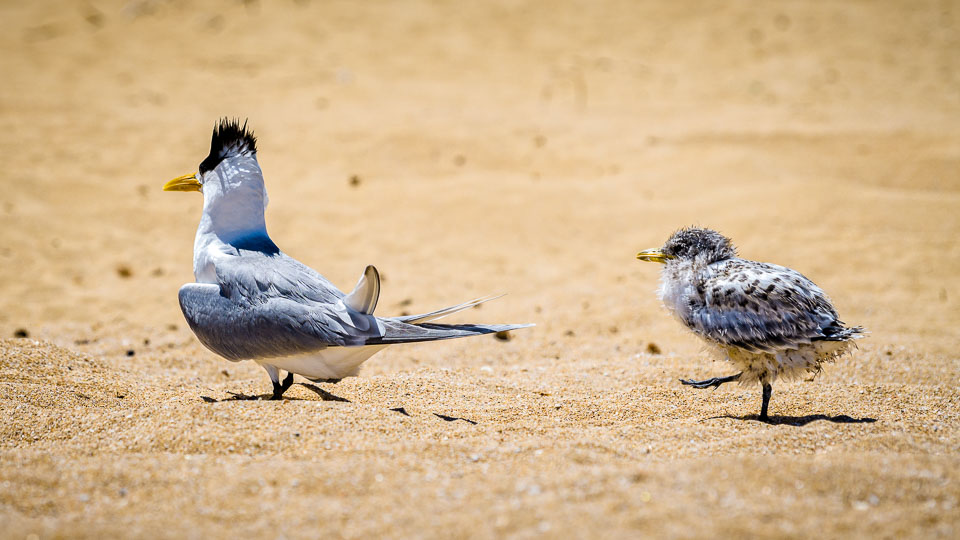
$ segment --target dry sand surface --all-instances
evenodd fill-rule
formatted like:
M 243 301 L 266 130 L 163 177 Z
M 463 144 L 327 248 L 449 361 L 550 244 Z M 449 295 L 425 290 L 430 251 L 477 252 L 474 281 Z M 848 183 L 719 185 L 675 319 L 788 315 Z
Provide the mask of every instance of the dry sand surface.
M 942 2 L 221 2 L 4 2 L 0 7 L 0 149 L 0 411 L 0 537 L 703 537 L 958 537 L 960 521 L 960 4 Z M 341 384 L 294 385 L 283 402 L 230 400 L 232 393 L 267 395 L 270 380 L 255 363 L 229 364 L 201 347 L 184 323 L 175 293 L 192 279 L 191 252 L 202 196 L 160 191 L 165 180 L 196 169 L 221 114 L 251 118 L 271 199 L 268 230 L 283 249 L 349 290 L 366 264 L 375 264 L 385 276 L 378 314 L 418 313 L 498 291 L 510 295 L 455 317 L 462 322 L 535 322 L 506 341 L 488 337 L 388 348 Z M 657 304 L 658 267 L 634 260 L 637 250 L 657 246 L 678 226 L 709 225 L 733 237 L 745 257 L 796 267 L 828 291 L 845 321 L 872 331 L 856 353 L 830 365 L 815 380 L 775 384 L 769 424 L 758 422 L 759 389 L 728 386 L 712 392 L 683 388 L 676 379 L 730 373 Z

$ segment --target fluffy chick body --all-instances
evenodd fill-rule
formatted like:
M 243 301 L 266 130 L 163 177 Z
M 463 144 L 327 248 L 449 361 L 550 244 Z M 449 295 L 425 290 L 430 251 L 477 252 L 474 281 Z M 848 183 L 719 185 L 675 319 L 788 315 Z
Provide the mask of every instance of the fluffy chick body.
M 837 358 L 849 348 L 854 330 L 844 328 L 826 294 L 808 278 L 787 267 L 735 258 L 699 265 L 694 261 L 680 261 L 664 266 L 659 292 L 660 298 L 669 311 L 710 346 L 728 359 L 741 373 L 738 381 L 741 385 L 770 384 L 781 378 L 794 379 L 809 373 L 818 373 L 823 363 Z
M 864 336 L 862 327 L 845 327 L 825 292 L 800 273 L 782 266 L 739 258 L 730 239 L 711 229 L 687 228 L 675 232 L 660 249 L 648 250 L 638 254 L 638 259 L 663 263 L 659 295 L 665 307 L 686 326 L 729 360 L 740 372 L 734 375 L 702 381 L 680 380 L 685 384 L 699 388 L 716 387 L 723 383 L 736 381 L 744 385 L 760 383 L 764 389 L 760 418 L 765 420 L 773 382 L 781 378 L 792 379 L 808 373 L 819 373 L 823 363 L 837 359 L 852 346 L 852 341 Z

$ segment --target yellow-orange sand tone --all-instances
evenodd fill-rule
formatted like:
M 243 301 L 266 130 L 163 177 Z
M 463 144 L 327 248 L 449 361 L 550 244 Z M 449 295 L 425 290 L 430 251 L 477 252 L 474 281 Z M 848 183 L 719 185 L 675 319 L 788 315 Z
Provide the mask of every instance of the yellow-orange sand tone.
M 477 537 L 954 537 L 960 534 L 960 395 L 960 242 L 960 10 L 951 2 L 343 2 L 141 2 L 7 2 L 0 8 L 3 79 L 0 90 L 0 437 L 0 528 L 7 537 Z M 510 295 L 450 322 L 536 322 L 506 342 L 489 337 L 393 348 L 373 358 L 358 377 L 335 385 L 293 386 L 284 402 L 224 401 L 231 393 L 266 394 L 270 389 L 259 366 L 227 363 L 202 348 L 186 327 L 175 298 L 179 285 L 192 279 L 191 252 L 202 196 L 160 192 L 165 180 L 193 171 L 207 151 L 211 127 L 223 115 L 251 118 L 271 199 L 266 223 L 280 247 L 349 290 L 366 264 L 375 264 L 385 276 L 378 313 L 421 312 L 501 291 Z M 794 267 L 828 291 L 844 320 L 871 330 L 855 354 L 829 366 L 814 381 L 778 384 L 771 407 L 773 426 L 752 420 L 760 405 L 757 389 L 690 390 L 677 381 L 730 373 L 659 307 L 655 295 L 658 268 L 634 260 L 637 250 L 657 246 L 678 226 L 714 227 L 735 240 L 745 257 Z

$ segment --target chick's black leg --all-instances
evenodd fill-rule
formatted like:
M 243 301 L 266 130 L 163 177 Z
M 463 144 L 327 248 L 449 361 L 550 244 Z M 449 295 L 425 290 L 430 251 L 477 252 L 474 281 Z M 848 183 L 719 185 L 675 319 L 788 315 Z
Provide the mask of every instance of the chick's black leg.
M 700 381 L 697 381 L 690 379 L 685 380 L 680 378 L 680 382 L 685 385 L 700 389 L 711 387 L 716 388 L 725 383 L 730 382 L 737 381 L 740 377 L 742 373 L 737 373 L 737 374 L 725 377 L 717 377 Z
M 281 383 L 273 382 L 273 394 L 270 400 L 277 400 L 281 399 L 284 392 L 293 384 L 294 380 L 294 374 L 289 371 L 287 376 Z
M 762 389 L 762 406 L 760 414 L 758 419 L 762 421 L 769 421 L 768 412 L 768 407 L 772 392 L 772 384 L 763 384 Z

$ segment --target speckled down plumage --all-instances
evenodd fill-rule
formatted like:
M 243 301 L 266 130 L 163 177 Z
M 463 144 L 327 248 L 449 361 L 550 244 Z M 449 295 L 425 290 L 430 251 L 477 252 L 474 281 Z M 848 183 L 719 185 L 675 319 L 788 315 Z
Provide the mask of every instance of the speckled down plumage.
M 686 326 L 729 359 L 742 373 L 739 379 L 740 384 L 762 383 L 767 385 L 779 378 L 794 378 L 809 372 L 818 373 L 823 362 L 832 360 L 844 353 L 853 340 L 863 336 L 862 327 L 846 328 L 824 291 L 800 273 L 782 266 L 738 258 L 731 241 L 713 230 L 692 228 L 679 231 L 664 245 L 663 253 L 670 257 L 663 269 L 659 293 L 664 305 Z

